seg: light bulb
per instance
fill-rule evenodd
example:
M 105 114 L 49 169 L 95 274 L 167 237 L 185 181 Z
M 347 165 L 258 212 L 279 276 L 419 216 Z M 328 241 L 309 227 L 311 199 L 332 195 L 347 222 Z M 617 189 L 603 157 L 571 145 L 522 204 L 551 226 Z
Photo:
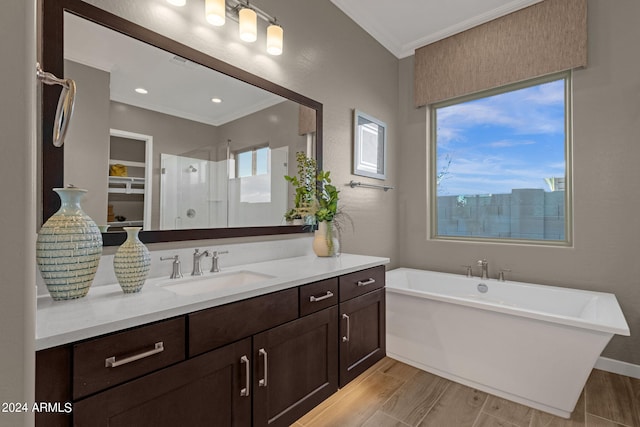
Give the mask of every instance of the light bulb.
M 207 21 L 211 24 L 215 26 L 220 26 L 224 25 L 225 21 L 225 10 L 226 6 L 225 4 L 225 0 L 205 0 L 205 14 Z
M 283 31 L 282 27 L 272 22 L 267 28 L 267 52 L 272 55 L 281 55 L 283 51 Z
M 252 42 L 256 41 L 257 37 L 257 15 L 255 11 L 249 8 L 244 8 L 239 11 L 239 35 L 242 40 L 248 42 Z

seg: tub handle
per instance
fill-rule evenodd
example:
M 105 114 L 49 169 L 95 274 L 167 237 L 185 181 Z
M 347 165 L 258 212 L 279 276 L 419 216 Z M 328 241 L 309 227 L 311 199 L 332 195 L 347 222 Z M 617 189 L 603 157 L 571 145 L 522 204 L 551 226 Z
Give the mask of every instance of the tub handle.
M 245 397 L 249 396 L 250 394 L 250 365 L 248 357 L 244 354 L 240 359 L 240 363 L 245 365 L 245 387 L 240 390 L 240 396 Z
M 347 314 L 343 314 L 341 318 L 346 319 L 346 336 L 343 336 L 342 338 L 342 342 L 349 342 L 350 340 L 350 319 L 348 315 Z
M 369 278 L 368 280 L 363 281 L 359 281 L 357 282 L 357 286 L 366 286 L 372 284 L 373 284 L 377 281 L 373 278 Z
M 105 359 L 105 367 L 110 368 L 114 368 L 157 354 L 163 352 L 164 350 L 163 342 L 158 342 L 154 344 L 154 349 L 131 356 L 120 360 L 116 361 L 116 355 Z
M 330 298 L 334 296 L 334 295 L 331 291 L 327 291 L 325 295 L 318 297 L 314 296 L 310 296 L 309 299 L 310 302 L 317 302 L 325 300 Z

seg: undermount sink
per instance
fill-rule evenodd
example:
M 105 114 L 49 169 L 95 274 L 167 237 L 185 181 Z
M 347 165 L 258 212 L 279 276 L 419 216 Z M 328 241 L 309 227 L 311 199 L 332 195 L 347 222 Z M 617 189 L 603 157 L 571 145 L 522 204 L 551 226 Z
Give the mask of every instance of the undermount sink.
M 193 279 L 159 283 L 157 286 L 170 291 L 176 294 L 189 296 L 227 289 L 240 286 L 247 285 L 263 281 L 275 277 L 250 271 L 236 271 L 238 272 L 218 273 L 211 275 L 198 277 Z

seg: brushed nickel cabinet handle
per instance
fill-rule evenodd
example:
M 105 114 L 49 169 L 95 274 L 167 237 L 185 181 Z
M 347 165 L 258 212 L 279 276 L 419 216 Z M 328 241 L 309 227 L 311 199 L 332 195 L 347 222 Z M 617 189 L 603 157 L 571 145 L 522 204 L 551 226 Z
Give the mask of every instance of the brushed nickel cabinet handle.
M 159 353 L 163 352 L 164 350 L 163 342 L 158 342 L 154 344 L 154 349 L 144 352 L 116 361 L 116 356 L 108 357 L 110 358 L 105 359 L 105 367 L 109 368 L 113 368 L 127 364 Z
M 342 342 L 349 342 L 350 338 L 350 319 L 348 315 L 347 314 L 343 314 L 341 318 L 346 319 L 346 336 L 343 336 L 342 338 Z
M 310 296 L 309 299 L 310 302 L 317 302 L 325 300 L 330 298 L 334 296 L 334 295 L 331 291 L 327 291 L 325 295 L 318 297 L 314 296 Z
M 372 284 L 373 284 L 377 281 L 373 278 L 369 278 L 368 280 L 363 281 L 359 281 L 357 282 L 357 286 L 366 286 Z
M 263 378 L 259 380 L 259 384 L 257 384 L 261 387 L 267 387 L 268 357 L 266 350 L 264 348 L 260 348 L 258 354 L 263 357 L 264 363 L 264 371 Z
M 240 363 L 245 365 L 245 387 L 241 389 L 240 394 L 240 396 L 246 397 L 250 395 L 250 365 L 248 357 L 244 354 L 240 359 Z

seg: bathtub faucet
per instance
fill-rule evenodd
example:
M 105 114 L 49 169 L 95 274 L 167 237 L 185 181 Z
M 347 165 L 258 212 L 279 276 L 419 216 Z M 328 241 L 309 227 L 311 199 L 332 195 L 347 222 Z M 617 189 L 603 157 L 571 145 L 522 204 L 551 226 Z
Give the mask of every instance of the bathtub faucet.
M 488 265 L 488 261 L 485 259 L 481 259 L 483 260 L 478 260 L 477 263 L 478 266 L 481 266 L 482 270 L 481 279 L 483 279 L 484 280 L 489 278 Z

